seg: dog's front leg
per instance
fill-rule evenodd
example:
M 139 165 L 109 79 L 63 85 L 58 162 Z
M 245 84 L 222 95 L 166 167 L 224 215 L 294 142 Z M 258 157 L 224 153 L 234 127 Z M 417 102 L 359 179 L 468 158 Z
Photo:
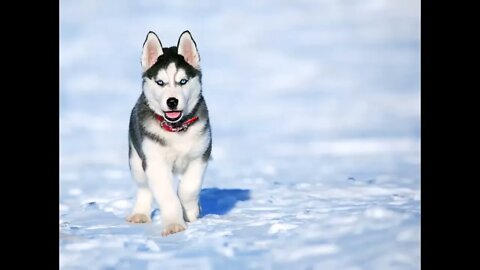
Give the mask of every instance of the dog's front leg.
M 146 176 L 147 176 L 149 186 L 155 199 L 159 206 L 161 214 L 163 226 L 162 236 L 164 236 L 185 230 L 186 225 L 183 219 L 183 213 L 179 199 L 173 187 L 173 175 L 171 166 L 159 150 L 157 145 L 151 145 L 145 149 L 150 149 L 150 151 L 145 151 L 147 158 Z
M 184 212 L 184 219 L 190 222 L 195 221 L 198 217 L 200 212 L 199 205 L 199 196 L 203 180 L 204 173 L 207 166 L 207 163 L 200 158 L 195 160 L 191 161 L 185 172 L 181 177 L 180 182 L 178 188 L 178 195 L 180 199 Z

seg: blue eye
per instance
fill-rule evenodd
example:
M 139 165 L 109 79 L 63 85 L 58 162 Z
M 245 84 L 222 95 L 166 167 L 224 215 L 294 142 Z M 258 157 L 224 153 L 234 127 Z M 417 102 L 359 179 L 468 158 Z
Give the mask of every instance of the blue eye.
M 187 79 L 183 79 L 182 80 L 181 79 L 179 83 L 181 84 L 179 85 L 184 85 L 189 81 Z
M 157 80 L 156 83 L 160 86 L 164 86 L 165 84 L 163 80 Z

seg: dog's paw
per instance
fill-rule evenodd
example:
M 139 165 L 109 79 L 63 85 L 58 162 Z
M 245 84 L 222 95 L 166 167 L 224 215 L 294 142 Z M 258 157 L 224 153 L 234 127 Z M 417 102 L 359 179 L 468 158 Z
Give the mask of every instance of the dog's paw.
M 192 222 L 198 219 L 199 215 L 200 215 L 201 209 L 199 205 L 197 205 L 197 206 L 191 209 L 185 210 L 184 213 L 184 220 L 188 222 Z
M 170 224 L 164 228 L 162 232 L 162 236 L 167 236 L 171 234 L 177 233 L 185 230 L 185 227 L 183 225 L 175 224 Z
M 133 214 L 127 218 L 127 221 L 131 223 L 150 223 L 151 221 L 150 217 L 144 214 Z

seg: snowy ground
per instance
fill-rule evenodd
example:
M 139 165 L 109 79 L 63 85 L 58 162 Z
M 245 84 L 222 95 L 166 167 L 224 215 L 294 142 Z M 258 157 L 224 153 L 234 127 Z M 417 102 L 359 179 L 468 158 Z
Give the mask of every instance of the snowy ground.
M 60 127 L 60 269 L 420 269 L 420 145 L 419 32 L 420 28 L 419 1 L 402 0 L 272 1 L 167 1 L 72 1 L 60 0 Z M 199 47 L 204 75 L 204 94 L 210 109 L 214 140 L 212 161 L 209 166 L 201 196 L 204 217 L 189 225 L 187 231 L 164 238 L 160 236 L 161 224 L 157 209 L 153 212 L 154 224 L 128 225 L 124 219 L 131 210 L 135 188 L 127 163 L 127 130 L 129 113 L 140 92 L 140 52 L 146 33 L 155 30 L 165 46 L 176 45 L 179 34 L 189 28 Z

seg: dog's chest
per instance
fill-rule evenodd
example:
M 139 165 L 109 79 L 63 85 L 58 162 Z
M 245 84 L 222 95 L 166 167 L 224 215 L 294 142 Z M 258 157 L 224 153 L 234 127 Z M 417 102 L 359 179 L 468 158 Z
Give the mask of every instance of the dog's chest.
M 189 127 L 187 131 L 183 132 L 170 132 L 162 130 L 157 123 L 152 123 L 148 129 L 161 137 L 164 141 L 164 145 L 158 150 L 167 163 L 171 165 L 173 173 L 183 173 L 186 169 L 191 161 L 198 158 L 200 159 L 208 146 L 208 133 L 202 132 L 204 126 L 202 123 L 198 123 Z
M 172 136 L 165 136 L 168 138 L 166 148 L 172 162 L 173 170 L 174 173 L 183 173 L 192 159 L 200 158 L 205 150 L 205 143 L 202 136 L 193 130 L 191 130 L 181 134 L 175 133 L 168 134 Z

